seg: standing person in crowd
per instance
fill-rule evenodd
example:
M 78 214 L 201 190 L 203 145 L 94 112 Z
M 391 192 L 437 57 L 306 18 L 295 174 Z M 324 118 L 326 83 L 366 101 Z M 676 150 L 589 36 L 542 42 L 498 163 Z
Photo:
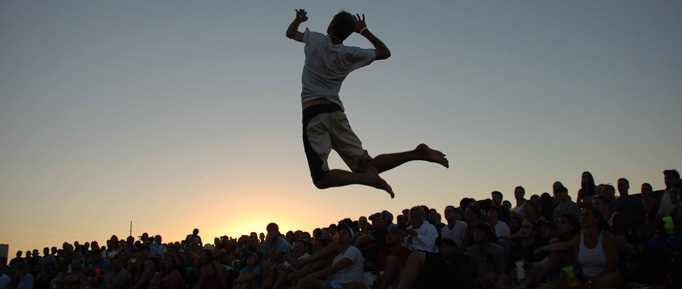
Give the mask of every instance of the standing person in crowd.
M 581 221 L 583 231 L 580 236 L 573 239 L 569 242 L 557 243 L 540 248 L 540 252 L 552 253 L 572 250 L 575 263 L 580 265 L 581 270 L 578 275 L 578 286 L 599 289 L 607 287 L 621 288 L 624 282 L 622 276 L 617 272 L 618 260 L 618 246 L 615 237 L 608 231 L 609 227 L 601 212 L 596 207 L 586 207 L 583 211 Z M 549 283 L 545 288 L 569 288 L 568 280 L 557 280 Z
M 353 232 L 345 223 L 338 226 L 339 237 L 335 246 L 329 246 L 310 257 L 299 261 L 316 261 L 330 255 L 335 255 L 331 266 L 311 274 L 304 278 L 299 284 L 299 288 L 317 289 L 334 288 L 342 288 L 353 283 L 361 283 L 363 276 L 363 269 L 364 259 L 360 251 L 350 243 L 353 239 Z
M 568 212 L 575 215 L 580 220 L 582 213 L 580 207 L 577 203 L 573 202 L 568 194 L 568 189 L 563 186 L 556 188 L 555 193 L 559 204 L 557 206 L 554 210 L 559 210 Z
M 10 259 L 9 265 L 10 267 L 15 266 L 21 263 L 24 263 L 24 258 L 22 257 L 23 253 L 24 252 L 20 250 L 16 252 L 16 257 L 11 260 Z
M 664 173 L 664 180 L 666 187 L 666 189 L 660 200 L 660 205 L 658 213 L 659 217 L 665 217 L 669 216 L 671 211 L 674 209 L 675 205 L 671 202 L 670 195 L 670 191 L 672 187 L 680 183 L 680 175 L 678 171 L 673 169 L 674 170 L 666 170 L 662 173 Z
M 516 186 L 514 190 L 514 194 L 516 202 L 516 207 L 514 207 L 513 212 L 514 213 L 523 216 L 525 216 L 525 212 L 524 205 L 526 201 L 525 196 L 525 189 L 521 186 Z
M 411 151 L 379 155 L 373 158 L 363 148 L 360 140 L 355 134 L 348 123 L 339 94 L 342 82 L 350 72 L 367 65 L 376 60 L 387 59 L 391 54 L 387 46 L 372 33 L 367 27 L 364 16 L 356 15 L 343 11 L 334 16 L 327 30 L 327 35 L 316 32 L 312 32 L 307 29 L 303 32 L 298 31 L 299 25 L 308 19 L 306 10 L 296 10 L 296 17 L 287 29 L 286 36 L 293 40 L 304 43 L 305 61 L 302 78 L 303 138 L 305 150 L 314 184 L 321 189 L 356 184 L 361 184 L 384 190 L 393 198 L 394 194 L 389 184 L 379 176 L 379 173 L 389 170 L 410 161 L 419 160 L 433 162 L 448 167 L 448 161 L 443 153 L 429 148 L 426 144 L 421 144 Z M 363 35 L 375 48 L 368 49 L 346 46 L 342 42 L 354 32 Z M 329 170 L 327 162 L 328 156 L 332 149 L 336 150 L 349 167 L 350 171 L 337 169 Z
M 453 205 L 449 205 L 445 207 L 444 213 L 447 225 L 441 228 L 441 238 L 445 239 L 449 239 L 453 240 L 456 244 L 458 248 L 463 248 L 465 239 L 467 224 L 466 222 L 456 219 L 456 215 L 455 213 L 456 209 Z
M 405 232 L 407 236 L 404 239 L 403 246 L 414 251 L 435 252 L 435 241 L 438 236 L 438 232 L 434 226 L 426 222 L 426 214 L 421 206 L 417 206 L 410 208 L 409 217 L 411 225 L 407 227 Z
M 586 207 L 591 206 L 592 197 L 596 194 L 596 186 L 595 181 L 592 174 L 588 171 L 584 171 L 581 176 L 581 188 L 578 192 L 576 203 L 582 208 Z

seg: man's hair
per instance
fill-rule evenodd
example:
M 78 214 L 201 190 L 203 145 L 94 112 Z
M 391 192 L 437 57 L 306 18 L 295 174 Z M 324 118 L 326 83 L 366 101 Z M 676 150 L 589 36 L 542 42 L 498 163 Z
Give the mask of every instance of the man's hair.
M 643 183 L 642 186 L 646 186 L 647 187 L 651 190 L 653 191 L 653 186 L 652 188 L 651 184 L 647 183 Z
M 680 179 L 680 175 L 678 171 L 674 169 L 670 169 L 672 170 L 664 170 L 664 175 L 668 175 L 670 174 L 674 177 L 678 179 Z
M 520 189 L 523 194 L 525 195 L 525 188 L 521 186 L 518 186 L 514 189 L 517 190 L 515 189 Z
M 426 214 L 421 206 L 415 206 L 410 209 L 410 216 L 414 215 L 413 214 L 421 219 L 421 220 L 425 220 L 426 218 Z
M 594 202 L 594 200 L 598 200 L 606 206 L 610 208 L 612 203 L 610 199 L 608 197 L 601 195 L 597 196 L 596 195 L 593 199 Z
M 624 182 L 629 185 L 629 181 L 625 178 L 620 178 L 619 177 L 618 182 L 622 182 L 620 181 Z
M 568 193 L 568 189 L 566 187 L 562 186 L 561 186 L 557 188 L 556 191 L 558 193 Z
M 354 32 L 356 26 L 356 22 L 354 16 L 346 11 L 342 10 L 337 14 L 333 17 L 332 22 L 334 26 L 334 36 L 342 40 L 344 40 Z
M 479 230 L 483 232 L 487 238 L 488 242 L 494 242 L 492 241 L 496 239 L 496 236 L 493 228 L 488 223 L 484 222 L 479 222 L 474 228 L 475 230 Z
M 502 200 L 503 198 L 503 194 L 499 191 L 493 191 L 491 194 L 491 196 L 499 195 Z

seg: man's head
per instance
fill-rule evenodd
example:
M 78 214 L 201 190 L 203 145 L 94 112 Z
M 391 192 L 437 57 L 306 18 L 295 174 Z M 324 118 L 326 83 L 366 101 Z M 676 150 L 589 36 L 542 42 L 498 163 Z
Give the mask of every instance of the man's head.
M 563 203 L 567 201 L 568 201 L 568 190 L 566 187 L 562 186 L 560 187 L 555 189 L 555 193 L 557 198 L 558 198 L 559 202 Z
M 664 173 L 664 180 L 666 187 L 666 189 L 669 189 L 680 182 L 680 175 L 678 171 L 674 169 L 670 170 L 666 170 L 662 173 Z
M 593 198 L 592 205 L 605 215 L 610 212 L 611 200 L 602 194 L 601 196 L 596 196 Z
M 392 227 L 388 229 L 386 237 L 386 243 L 388 247 L 396 246 L 401 244 L 403 240 L 405 235 L 404 235 L 403 231 L 396 227 Z
M 501 206 L 503 199 L 503 195 L 501 192 L 497 191 L 493 191 L 491 194 L 492 200 L 492 205 L 497 207 Z
M 199 231 L 198 227 L 197 229 L 196 227 L 193 231 L 193 235 L 196 235 L 194 236 L 198 235 Z
M 450 223 L 454 222 L 456 221 L 455 208 L 454 206 L 450 205 L 449 205 L 445 207 L 444 212 L 444 216 L 447 222 Z
M 275 240 L 280 237 L 280 233 L 278 225 L 275 223 L 270 223 L 266 226 L 266 230 L 267 232 L 266 238 L 268 241 Z
M 653 191 L 653 190 L 652 186 L 648 183 L 643 183 L 641 187 L 641 194 L 643 198 L 647 198 L 650 197 Z
M 415 227 L 421 226 L 421 225 L 426 219 L 426 214 L 422 207 L 420 206 L 415 206 L 410 209 L 409 216 L 410 223 Z
M 491 241 L 495 236 L 494 230 L 493 229 L 489 224 L 484 222 L 479 222 L 474 228 L 474 242 L 479 243 L 486 243 Z
M 337 38 L 342 41 L 344 40 L 354 32 L 356 25 L 356 21 L 353 15 L 343 10 L 336 14 L 333 18 L 328 27 L 327 33 Z
M 525 195 L 525 189 L 521 186 L 517 186 L 514 190 L 514 194 L 516 199 L 519 200 L 519 199 L 523 199 Z
M 618 179 L 617 185 L 620 196 L 628 196 L 629 185 L 629 181 L 625 178 L 622 178 Z

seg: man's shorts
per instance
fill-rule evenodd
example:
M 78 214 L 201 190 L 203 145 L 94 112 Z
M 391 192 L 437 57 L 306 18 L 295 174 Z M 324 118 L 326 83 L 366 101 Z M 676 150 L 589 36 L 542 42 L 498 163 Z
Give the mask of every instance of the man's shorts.
M 352 130 L 349 124 L 346 116 L 341 107 L 335 104 L 323 104 L 311 106 L 303 110 L 303 141 L 306 155 L 313 182 L 317 183 L 329 169 L 327 161 L 331 150 L 334 149 L 353 172 L 357 172 L 360 167 L 365 165 L 372 160 L 367 151 L 362 148 L 362 143 Z

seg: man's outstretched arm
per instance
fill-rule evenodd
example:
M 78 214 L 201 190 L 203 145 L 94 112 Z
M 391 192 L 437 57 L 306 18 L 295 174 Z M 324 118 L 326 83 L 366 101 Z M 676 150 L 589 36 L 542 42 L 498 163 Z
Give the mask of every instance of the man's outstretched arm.
M 307 13 L 304 9 L 296 9 L 296 17 L 294 20 L 289 26 L 286 32 L 286 37 L 294 40 L 299 42 L 303 42 L 303 38 L 304 34 L 298 30 L 300 23 L 304 22 L 308 20 Z
M 391 52 L 384 43 L 369 31 L 367 27 L 365 22 L 365 18 L 364 13 L 361 18 L 357 13 L 355 17 L 356 19 L 356 27 L 355 32 L 360 34 L 370 41 L 374 47 L 376 56 L 375 60 L 381 60 L 389 58 L 391 56 Z

